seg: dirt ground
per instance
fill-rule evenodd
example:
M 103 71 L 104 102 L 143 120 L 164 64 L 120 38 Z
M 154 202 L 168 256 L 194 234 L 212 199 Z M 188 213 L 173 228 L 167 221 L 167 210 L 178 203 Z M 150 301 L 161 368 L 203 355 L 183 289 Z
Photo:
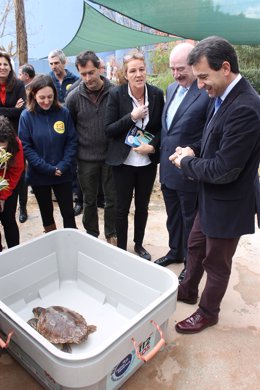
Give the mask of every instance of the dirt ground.
M 258 227 L 255 234 L 242 237 L 234 258 L 232 274 L 228 290 L 223 300 L 219 323 L 197 335 L 183 335 L 177 334 L 174 327 L 177 322 L 187 317 L 196 310 L 196 306 L 192 306 L 177 302 L 176 310 L 169 319 L 168 328 L 166 337 L 167 345 L 149 362 L 142 366 L 121 388 L 125 390 L 234 390 L 248 389 L 253 390 L 260 390 L 260 241 L 260 231 Z M 166 254 L 168 249 L 168 239 L 165 225 L 166 217 L 164 205 L 161 193 L 157 182 L 152 197 L 144 245 L 152 255 L 153 262 L 159 257 Z M 5 352 L 0 359 L 0 390 L 37 390 L 43 388 Z M 29 219 L 23 224 L 19 224 L 22 243 L 42 234 L 43 230 L 37 205 L 34 196 L 30 193 L 28 207 Z M 131 210 L 129 221 L 129 251 L 133 252 L 133 222 L 133 214 Z M 182 264 L 168 266 L 170 270 L 178 275 L 182 268 Z M 61 220 L 55 203 L 55 214 L 58 227 L 62 227 Z M 101 232 L 103 229 L 103 210 L 99 210 Z M 76 218 L 79 229 L 84 230 L 81 222 L 82 214 Z M 99 239 L 104 239 L 103 231 Z

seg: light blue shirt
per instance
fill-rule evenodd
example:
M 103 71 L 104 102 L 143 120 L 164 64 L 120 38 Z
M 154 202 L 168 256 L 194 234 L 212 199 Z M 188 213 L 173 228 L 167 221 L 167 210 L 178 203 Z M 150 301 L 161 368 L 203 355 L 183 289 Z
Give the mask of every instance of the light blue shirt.
M 179 86 L 176 92 L 172 101 L 169 106 L 168 110 L 167 111 L 166 124 L 167 122 L 167 129 L 169 130 L 170 127 L 175 114 L 185 96 L 188 91 L 188 89 L 181 86 Z

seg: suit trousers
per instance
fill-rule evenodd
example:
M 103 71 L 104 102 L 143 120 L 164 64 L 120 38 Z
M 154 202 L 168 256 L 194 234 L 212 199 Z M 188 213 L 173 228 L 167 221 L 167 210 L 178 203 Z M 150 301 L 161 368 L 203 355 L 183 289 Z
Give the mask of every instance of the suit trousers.
M 137 244 L 142 245 L 143 242 L 148 215 L 148 207 L 152 190 L 156 176 L 157 168 L 156 164 L 151 163 L 150 165 L 137 167 L 127 165 L 113 166 L 113 172 L 116 190 L 117 198 L 116 226 L 117 234 L 117 246 L 126 250 L 127 246 L 128 216 L 134 193 L 135 208 L 134 219 L 134 242 Z
M 236 250 L 240 237 L 232 238 L 214 238 L 206 236 L 201 229 L 199 215 L 197 213 L 188 242 L 188 258 L 186 275 L 183 281 L 179 287 L 180 293 L 183 297 L 194 297 L 198 296 L 198 287 L 204 272 L 207 274 L 205 286 L 200 298 L 199 307 L 203 314 L 210 317 L 217 317 L 220 310 L 220 305 L 227 288 L 230 276 L 232 263 L 232 258 Z
M 167 257 L 180 260 L 187 259 L 187 244 L 189 235 L 192 228 L 196 212 L 197 196 L 197 192 L 180 191 L 168 188 L 164 183 L 161 187 L 164 199 L 167 215 L 167 221 L 166 225 L 168 230 L 170 251 L 168 252 Z

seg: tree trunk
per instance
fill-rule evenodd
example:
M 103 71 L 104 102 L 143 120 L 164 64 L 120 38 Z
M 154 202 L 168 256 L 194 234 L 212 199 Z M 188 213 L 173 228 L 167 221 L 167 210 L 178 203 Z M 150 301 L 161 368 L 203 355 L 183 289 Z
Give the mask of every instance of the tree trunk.
M 28 53 L 27 36 L 25 18 L 24 0 L 14 0 L 15 13 L 16 25 L 17 48 L 17 57 L 18 55 L 19 66 L 20 66 L 28 62 Z

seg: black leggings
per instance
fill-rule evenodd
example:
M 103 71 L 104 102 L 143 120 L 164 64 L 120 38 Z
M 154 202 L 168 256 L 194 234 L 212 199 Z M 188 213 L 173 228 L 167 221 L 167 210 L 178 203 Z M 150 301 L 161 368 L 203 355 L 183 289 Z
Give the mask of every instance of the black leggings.
M 17 185 L 12 194 L 5 202 L 3 212 L 0 213 L 0 220 L 3 226 L 4 230 L 5 237 L 8 248 L 15 247 L 13 246 L 19 245 L 19 242 L 20 238 L 18 226 L 16 220 L 15 214 L 16 214 L 17 201 L 18 197 L 19 185 Z M 2 251 L 2 246 L 0 242 L 0 251 Z
M 52 189 L 56 197 L 58 204 L 63 220 L 63 224 L 64 228 L 76 228 L 73 206 L 72 186 L 72 182 L 63 183 L 54 185 L 32 186 L 32 188 L 39 206 L 43 225 L 45 227 L 49 226 L 55 223 L 53 214 Z
M 127 250 L 128 217 L 130 206 L 134 195 L 135 210 L 134 217 L 134 242 L 137 244 L 142 245 L 145 232 L 145 229 L 148 216 L 148 207 L 152 190 L 156 175 L 157 167 L 154 163 L 149 165 L 138 167 L 125 165 L 113 166 L 113 172 L 117 198 L 116 220 L 117 242 L 117 246 L 123 249 Z

